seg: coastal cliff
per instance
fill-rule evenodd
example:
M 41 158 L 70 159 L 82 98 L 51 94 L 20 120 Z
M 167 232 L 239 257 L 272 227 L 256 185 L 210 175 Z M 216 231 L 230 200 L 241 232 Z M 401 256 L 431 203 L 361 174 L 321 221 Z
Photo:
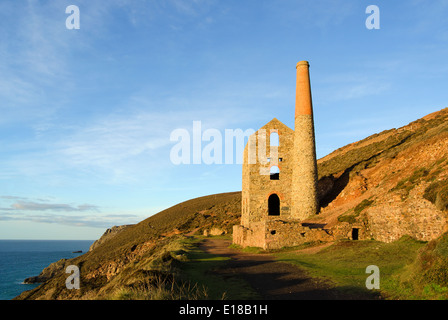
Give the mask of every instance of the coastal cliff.
M 106 230 L 103 235 L 90 246 L 89 251 L 91 251 L 103 243 L 109 240 L 118 234 L 122 231 L 131 226 L 133 225 L 122 225 L 120 226 L 114 226 Z
M 324 226 L 335 242 L 341 239 L 354 239 L 354 229 L 359 240 L 375 240 L 383 242 L 392 242 L 408 235 L 417 240 L 428 242 L 428 247 L 423 252 L 428 256 L 447 253 L 441 247 L 446 244 L 444 234 L 447 230 L 448 194 L 448 109 L 443 109 L 400 128 L 387 130 L 341 148 L 318 160 L 320 212 L 302 222 L 311 226 Z M 138 224 L 108 229 L 87 253 L 70 260 L 59 261 L 51 265 L 32 281 L 45 280 L 39 287 L 21 294 L 15 299 L 108 299 L 125 290 L 139 287 L 152 289 L 162 277 L 164 285 L 174 287 L 173 282 L 185 257 L 183 247 L 191 235 L 209 234 L 211 230 L 219 230 L 230 235 L 233 225 L 240 223 L 241 211 L 241 192 L 232 192 L 201 197 L 180 203 L 144 220 Z M 62 269 L 69 264 L 80 266 L 81 290 L 67 290 L 65 286 L 66 275 Z M 437 268 L 441 270 L 447 267 L 444 256 L 438 260 Z M 419 256 L 418 268 L 431 268 L 431 264 L 424 264 Z

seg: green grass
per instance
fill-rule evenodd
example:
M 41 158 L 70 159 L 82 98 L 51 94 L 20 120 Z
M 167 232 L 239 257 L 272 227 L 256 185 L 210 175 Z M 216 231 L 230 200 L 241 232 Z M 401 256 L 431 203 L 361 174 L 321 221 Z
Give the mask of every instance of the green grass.
M 403 179 L 399 181 L 395 187 L 390 190 L 392 191 L 396 191 L 401 190 L 402 194 L 402 200 L 405 200 L 408 196 L 410 192 L 417 184 L 420 181 L 429 175 L 430 171 L 425 168 L 417 168 L 413 173 L 412 175 Z
M 236 249 L 242 252 L 249 253 L 253 253 L 257 254 L 259 253 L 263 253 L 266 251 L 259 247 L 253 247 L 247 246 L 249 247 L 243 247 L 239 245 L 235 244 L 232 244 L 228 247 L 235 249 Z
M 430 242 L 422 248 L 414 262 L 408 266 L 402 276 L 397 280 L 397 288 L 407 293 L 409 297 L 415 299 L 448 300 L 448 233 L 445 233 L 437 239 Z
M 369 199 L 365 199 L 354 208 L 349 210 L 345 213 L 338 217 L 338 221 L 341 222 L 347 222 L 352 224 L 356 222 L 356 218 L 360 215 L 362 211 L 371 206 L 374 202 L 374 200 Z
M 145 257 L 141 260 L 130 264 L 109 282 L 107 286 L 111 290 L 104 290 L 99 298 L 111 300 L 186 300 L 254 299 L 258 298 L 252 289 L 243 281 L 235 276 L 222 276 L 212 272 L 216 269 L 224 267 L 229 258 L 205 253 L 199 249 L 198 244 L 206 237 L 200 236 L 190 237 L 176 236 L 170 239 L 166 239 L 163 244 L 151 255 Z M 219 236 L 215 238 L 228 239 L 228 236 Z
M 241 210 L 241 192 L 226 193 L 206 196 L 193 199 L 180 203 L 164 210 L 146 219 L 135 225 L 130 226 L 97 248 L 93 251 L 89 253 L 89 258 L 85 263 L 85 268 L 96 268 L 98 262 L 115 258 L 129 254 L 134 246 L 138 246 L 147 241 L 160 239 L 161 235 L 176 229 L 182 231 L 190 231 L 197 228 L 200 230 L 205 226 L 213 225 L 221 227 L 228 231 L 231 227 L 239 218 Z
M 66 274 L 62 271 L 51 281 L 35 289 L 30 295 L 34 298 L 51 294 L 51 299 L 79 297 L 85 292 L 93 295 L 115 281 L 119 285 L 128 286 L 127 282 L 138 268 L 144 270 L 155 269 L 160 271 L 171 268 L 171 263 L 185 265 L 188 272 L 210 288 L 217 299 L 224 293 L 215 288 L 227 288 L 235 284 L 235 291 L 231 288 L 225 293 L 231 297 L 250 296 L 249 290 L 235 280 L 217 276 L 207 271 L 207 265 L 212 268 L 219 268 L 227 262 L 223 257 L 207 257 L 189 247 L 188 250 L 166 247 L 169 253 L 159 254 L 171 240 L 165 235 L 175 230 L 186 233 L 195 230 L 200 232 L 214 225 L 230 233 L 232 225 L 240 223 L 241 205 L 241 192 L 234 192 L 196 198 L 178 204 L 127 228 L 94 250 L 67 262 L 80 266 L 82 290 L 68 292 L 65 287 Z M 354 148 L 344 154 L 337 154 L 329 160 L 319 164 L 319 177 L 338 175 L 342 172 L 348 172 L 352 175 L 366 168 L 376 166 L 383 158 L 393 158 L 406 149 L 421 143 L 430 143 L 448 136 L 448 109 L 444 109 L 436 118 L 428 120 L 422 119 L 413 122 L 415 129 L 391 130 L 367 138 L 354 144 Z M 376 254 L 380 256 L 384 249 L 393 248 L 393 244 L 378 245 L 379 249 L 373 249 L 375 242 L 359 242 L 355 244 L 363 255 L 337 250 L 339 244 L 312 256 L 295 256 L 291 251 L 279 253 L 285 255 L 291 255 L 291 261 L 317 267 L 315 273 L 344 281 L 344 269 L 346 274 L 354 273 L 345 280 L 352 286 L 357 286 L 348 280 L 352 276 L 365 280 L 365 264 Z M 447 161 L 446 156 L 434 162 L 433 167 L 427 167 L 429 174 L 424 170 L 415 172 L 407 181 L 403 181 L 399 187 L 407 192 L 413 188 L 412 180 L 417 183 L 422 179 L 430 184 L 424 196 L 442 210 L 448 209 L 448 184 L 446 180 L 440 181 L 440 174 L 446 172 Z M 421 291 L 428 294 L 444 292 L 443 278 L 446 258 L 436 253 L 430 254 L 429 251 L 419 258 L 420 266 L 430 280 Z M 128 265 L 130 274 L 117 275 L 109 280 L 104 273 L 89 279 L 83 277 L 104 267 L 111 261 L 123 266 L 123 270 L 127 270 L 129 259 L 136 265 Z M 383 267 L 379 265 L 381 270 L 389 268 L 401 268 L 405 259 L 396 251 L 397 260 L 388 262 Z M 157 245 L 142 256 L 137 256 L 137 261 L 132 260 L 134 254 L 152 240 Z M 373 143 L 373 139 L 385 133 L 393 133 L 388 137 Z M 124 291 L 118 297 L 127 298 L 137 293 Z M 194 290 L 182 289 L 185 294 L 202 295 Z M 413 256 L 415 252 L 406 247 L 404 251 Z M 151 280 L 149 276 L 142 274 L 142 281 Z M 360 206 L 361 211 L 352 209 L 353 217 L 362 211 Z M 190 261 L 185 261 L 179 258 L 185 254 Z M 427 261 L 435 263 L 428 267 Z M 356 261 L 363 264 L 356 267 Z M 333 266 L 332 258 L 337 259 Z M 359 261 L 365 255 L 365 261 Z M 387 277 L 382 283 L 387 284 Z M 372 144 L 366 144 L 370 139 Z M 179 283 L 183 289 L 184 283 Z
M 325 279 L 331 283 L 335 289 L 347 294 L 351 294 L 363 297 L 371 297 L 376 295 L 387 296 L 397 295 L 396 288 L 396 281 L 395 277 L 400 274 L 404 267 L 414 261 L 419 249 L 423 247 L 425 243 L 407 237 L 389 244 L 376 241 L 340 241 L 329 247 L 315 254 L 308 254 L 293 252 L 284 252 L 276 253 L 277 259 L 284 262 L 293 264 L 303 268 L 308 271 L 311 276 Z M 368 291 L 365 285 L 368 274 L 366 274 L 366 268 L 370 265 L 375 265 L 379 267 L 380 271 L 380 290 Z
M 435 204 L 438 209 L 443 211 L 444 210 L 448 210 L 448 179 L 444 179 L 444 180 L 432 182 L 425 190 L 423 197 L 428 200 Z
M 260 298 L 254 290 L 247 283 L 237 276 L 223 275 L 219 275 L 213 271 L 217 269 L 224 268 L 230 258 L 209 254 L 202 251 L 197 247 L 202 238 L 200 237 L 195 237 L 187 240 L 184 243 L 187 249 L 187 255 L 188 261 L 182 263 L 180 267 L 181 274 L 183 279 L 187 279 L 193 283 L 196 283 L 200 286 L 204 286 L 207 290 L 208 298 L 212 300 L 226 299 L 237 300 L 248 300 Z
M 162 276 L 158 276 L 152 282 L 144 281 L 140 282 L 131 286 L 122 286 L 115 289 L 107 298 L 110 300 L 203 300 L 208 298 L 208 294 L 206 288 L 190 282 L 179 282 Z

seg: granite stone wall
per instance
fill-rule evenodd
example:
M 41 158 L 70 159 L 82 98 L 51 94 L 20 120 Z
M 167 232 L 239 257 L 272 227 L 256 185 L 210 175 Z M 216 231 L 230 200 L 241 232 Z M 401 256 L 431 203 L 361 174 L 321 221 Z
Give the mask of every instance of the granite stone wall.
M 252 224 L 250 228 L 244 227 L 240 225 L 234 226 L 233 233 L 233 242 L 244 247 L 259 247 L 266 250 L 273 249 L 279 249 L 283 247 L 289 247 L 298 246 L 305 243 L 318 242 L 324 242 L 333 241 L 335 238 L 331 231 L 323 228 L 318 228 L 311 226 L 302 226 L 301 221 L 282 220 L 279 219 L 275 220 L 270 220 L 262 221 Z

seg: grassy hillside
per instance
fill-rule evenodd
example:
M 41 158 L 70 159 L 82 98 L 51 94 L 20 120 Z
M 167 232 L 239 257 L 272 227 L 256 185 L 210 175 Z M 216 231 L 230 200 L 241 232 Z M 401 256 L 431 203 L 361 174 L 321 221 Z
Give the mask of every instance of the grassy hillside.
M 416 259 L 410 264 L 406 268 L 402 274 L 395 279 L 396 289 L 396 294 L 393 298 L 432 299 L 448 299 L 448 232 L 437 239 L 431 241 L 420 250 Z
M 328 280 L 334 288 L 345 294 L 352 294 L 360 299 L 397 297 L 408 298 L 397 289 L 397 282 L 404 268 L 415 260 L 420 249 L 426 244 L 406 236 L 401 239 L 391 243 L 386 243 L 372 240 L 354 241 L 342 240 L 320 250 L 310 253 L 305 250 L 284 250 L 275 254 L 278 260 L 300 266 L 314 276 Z M 380 273 L 380 290 L 366 290 L 366 283 L 367 275 L 366 268 L 371 265 L 378 266 Z
M 109 241 L 98 247 L 89 259 L 106 259 L 114 256 L 119 252 L 125 254 L 136 250 L 140 246 L 149 241 L 165 237 L 175 233 L 189 232 L 193 230 L 201 231 L 212 225 L 216 225 L 221 227 L 227 231 L 231 231 L 231 226 L 237 223 L 241 208 L 241 192 L 234 192 L 207 196 L 186 201 L 164 210 L 128 228 Z
M 444 109 L 400 128 L 385 131 L 339 149 L 318 161 L 319 186 L 322 209 L 319 215 L 309 219 L 333 226 L 358 224 L 364 226 L 370 237 L 384 242 L 369 240 L 352 245 L 348 242 L 341 242 L 316 255 L 294 255 L 286 252 L 282 259 L 313 269 L 317 276 L 322 269 L 342 285 L 353 286 L 347 276 L 354 270 L 360 271 L 371 257 L 383 257 L 390 275 L 385 283 L 396 281 L 394 285 L 402 291 L 393 293 L 397 295 L 419 296 L 431 290 L 444 293 L 447 286 L 442 270 L 446 267 L 444 237 L 425 246 L 424 242 L 410 239 L 406 241 L 398 240 L 402 232 L 399 228 L 405 226 L 413 237 L 423 237 L 427 233 L 420 228 L 430 222 L 434 223 L 434 234 L 440 231 L 437 227 L 446 225 L 442 218 L 446 216 L 448 193 L 448 109 Z M 181 276 L 182 267 L 195 254 L 189 235 L 217 228 L 229 234 L 234 224 L 239 224 L 241 208 L 241 191 L 201 197 L 180 203 L 125 229 L 82 256 L 60 263 L 57 275 L 35 289 L 22 294 L 18 299 L 108 299 L 209 298 L 207 291 Z M 66 290 L 64 267 L 71 264 L 79 265 L 81 272 L 81 290 Z M 429 213 L 422 221 L 412 216 L 416 213 Z M 405 267 L 408 278 L 400 278 Z M 222 294 L 214 290 L 214 298 Z M 366 276 L 363 272 L 358 281 Z M 415 262 L 407 267 L 416 258 Z
M 311 217 L 306 222 L 326 224 L 326 228 L 341 226 L 350 231 L 352 227 L 361 228 L 362 233 L 361 240 L 374 239 L 386 242 L 392 242 L 407 234 L 418 240 L 428 241 L 443 234 L 446 223 L 448 167 L 448 109 L 444 109 L 399 128 L 385 131 L 339 149 L 318 161 L 321 197 L 321 211 L 319 215 Z M 342 232 L 339 236 L 349 238 L 349 235 Z
M 442 134 L 448 134 L 448 107 L 438 112 L 428 115 L 409 124 L 401 128 L 387 130 L 343 147 L 318 160 L 319 178 L 331 175 L 336 175 L 347 170 L 353 170 L 356 172 L 365 168 L 374 166 L 382 159 L 396 157 L 398 153 L 416 144 Z
M 17 299 L 86 299 L 99 298 L 106 299 L 120 297 L 116 292 L 118 288 L 124 292 L 138 286 L 154 287 L 162 295 L 172 291 L 172 286 L 179 287 L 172 292 L 191 297 L 200 297 L 201 293 L 193 292 L 189 284 L 173 282 L 176 262 L 185 258 L 182 254 L 185 236 L 181 234 L 200 233 L 204 230 L 213 226 L 229 232 L 234 224 L 239 223 L 241 207 L 241 192 L 234 192 L 201 197 L 178 204 L 125 229 L 112 238 L 85 254 L 76 258 L 64 261 L 60 266 L 57 275 L 33 290 L 21 294 Z M 65 280 L 67 276 L 64 272 L 66 266 L 71 264 L 80 266 L 82 289 L 69 291 L 65 289 Z M 164 290 L 165 286 L 171 288 Z

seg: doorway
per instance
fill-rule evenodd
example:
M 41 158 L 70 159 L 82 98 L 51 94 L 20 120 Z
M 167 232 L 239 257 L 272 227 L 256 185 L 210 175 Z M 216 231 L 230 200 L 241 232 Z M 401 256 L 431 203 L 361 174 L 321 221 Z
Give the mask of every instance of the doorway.
M 273 194 L 269 196 L 268 203 L 268 215 L 271 216 L 279 216 L 280 214 L 280 200 L 278 196 L 279 195 Z
M 359 238 L 359 229 L 357 228 L 352 228 L 352 240 L 358 240 Z

